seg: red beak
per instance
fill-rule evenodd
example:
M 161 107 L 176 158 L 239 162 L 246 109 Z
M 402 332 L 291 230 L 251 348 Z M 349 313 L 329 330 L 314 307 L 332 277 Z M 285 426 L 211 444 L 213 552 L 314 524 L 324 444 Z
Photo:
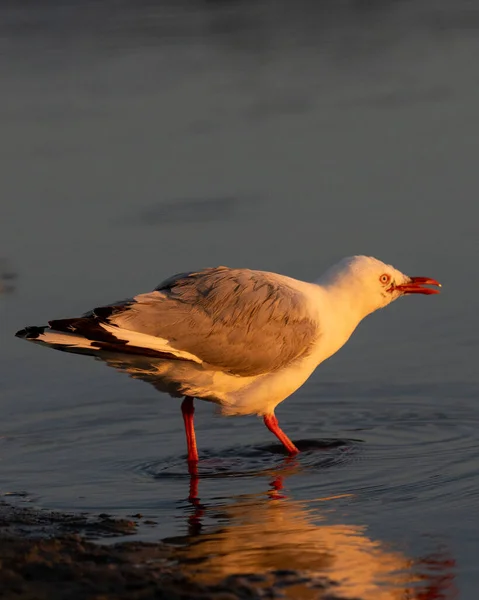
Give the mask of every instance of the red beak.
M 441 287 L 440 283 L 433 279 L 424 277 L 411 277 L 407 283 L 395 286 L 395 289 L 400 291 L 406 294 L 415 293 L 425 294 L 427 295 L 434 294 L 438 294 L 440 290 L 433 289 L 429 287 L 423 287 L 427 285 L 431 285 Z

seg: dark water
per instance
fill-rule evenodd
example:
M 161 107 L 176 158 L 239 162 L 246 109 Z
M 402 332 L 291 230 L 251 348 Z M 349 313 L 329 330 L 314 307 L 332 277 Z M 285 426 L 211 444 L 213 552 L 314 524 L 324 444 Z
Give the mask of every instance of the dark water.
M 37 3 L 2 5 L 0 17 L 0 255 L 6 259 L 2 284 L 0 358 L 0 492 L 24 492 L 37 506 L 149 516 L 159 524 L 142 529 L 144 539 L 173 538 L 182 545 L 194 576 L 205 580 L 241 572 L 293 569 L 304 574 L 304 581 L 284 590 L 292 598 L 315 598 L 315 580 L 325 574 L 341 581 L 340 592 L 364 598 L 475 598 L 479 584 L 479 480 L 478 269 L 479 9 L 471 2 L 424 2 L 174 3 Z M 196 501 L 188 501 L 190 483 L 184 464 L 185 449 L 179 403 L 88 358 L 48 351 L 12 338 L 17 328 L 71 315 L 151 288 L 171 273 L 212 265 L 249 266 L 313 280 L 340 256 L 369 253 L 411 274 L 435 277 L 445 285 L 439 297 L 407 298 L 366 320 L 342 352 L 320 367 L 304 387 L 277 409 L 284 430 L 306 450 L 294 460 L 285 459 L 260 421 L 253 418 L 219 419 L 206 403 L 197 409 L 197 434 L 202 461 Z

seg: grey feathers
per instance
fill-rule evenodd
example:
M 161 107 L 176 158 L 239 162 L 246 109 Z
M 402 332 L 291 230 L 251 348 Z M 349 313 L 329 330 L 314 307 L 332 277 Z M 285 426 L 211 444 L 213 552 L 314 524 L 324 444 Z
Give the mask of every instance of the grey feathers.
M 125 303 L 123 307 L 119 304 L 107 317 L 108 309 L 103 309 L 105 321 L 120 328 L 166 339 L 171 347 L 193 354 L 212 367 L 238 375 L 251 376 L 277 370 L 305 355 L 318 336 L 318 325 L 311 320 L 303 294 L 268 273 L 243 269 L 233 269 L 218 267 L 196 272 L 179 274 L 164 281 L 153 292 L 140 295 Z M 100 312 L 96 308 L 93 314 Z

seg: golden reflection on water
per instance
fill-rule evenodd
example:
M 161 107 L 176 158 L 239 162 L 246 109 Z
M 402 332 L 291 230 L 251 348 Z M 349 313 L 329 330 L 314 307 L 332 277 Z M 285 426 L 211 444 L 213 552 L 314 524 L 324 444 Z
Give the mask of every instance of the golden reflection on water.
M 454 561 L 443 552 L 415 560 L 367 536 L 366 525 L 330 524 L 325 521 L 329 502 L 340 497 L 321 498 L 314 502 L 299 502 L 287 497 L 282 489 L 282 476 L 275 477 L 267 494 L 253 494 L 236 497 L 230 503 L 209 508 L 203 506 L 196 496 L 198 479 L 192 478 L 192 495 L 190 499 L 196 508 L 190 520 L 190 533 L 180 551 L 180 559 L 188 575 L 200 583 L 218 582 L 229 576 L 243 574 L 261 574 L 268 582 L 268 573 L 279 570 L 294 571 L 303 576 L 298 583 L 281 588 L 285 598 L 300 600 L 320 599 L 330 594 L 336 597 L 382 600 L 427 600 L 456 598 L 454 583 Z M 202 520 L 207 516 L 213 516 L 220 525 L 202 534 Z M 313 584 L 323 578 L 336 584 L 323 589 Z

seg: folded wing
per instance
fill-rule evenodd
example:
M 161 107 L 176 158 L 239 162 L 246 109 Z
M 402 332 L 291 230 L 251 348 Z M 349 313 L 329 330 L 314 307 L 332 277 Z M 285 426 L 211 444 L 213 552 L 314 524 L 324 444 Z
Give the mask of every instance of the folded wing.
M 235 375 L 250 376 L 277 370 L 307 354 L 314 342 L 320 334 L 318 324 L 312 319 L 304 294 L 273 274 L 259 271 L 218 267 L 195 272 L 179 274 L 164 281 L 153 291 L 113 305 L 96 308 L 78 319 L 69 319 L 49 322 L 52 329 L 81 335 L 94 342 L 95 346 L 107 350 L 152 355 L 156 353 L 163 358 L 194 361 Z

